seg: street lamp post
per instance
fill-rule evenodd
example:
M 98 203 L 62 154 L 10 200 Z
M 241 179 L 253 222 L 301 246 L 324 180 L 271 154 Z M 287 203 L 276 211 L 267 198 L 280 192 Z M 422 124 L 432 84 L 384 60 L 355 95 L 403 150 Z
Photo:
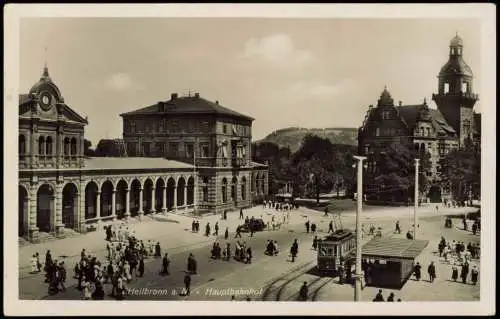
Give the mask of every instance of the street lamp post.
M 419 189 L 418 191 L 419 185 L 418 186 L 419 163 L 419 159 L 415 159 L 415 177 L 414 202 L 414 230 L 413 239 L 415 240 L 417 236 L 416 234 L 417 232 L 417 217 L 418 201 L 418 197 Z
M 367 157 L 359 156 L 353 156 L 357 161 L 357 199 L 356 222 L 356 266 L 355 297 L 355 301 L 361 301 L 361 282 L 362 278 L 361 261 L 362 254 L 361 247 L 361 218 L 363 195 L 362 179 L 363 165 L 363 161 Z

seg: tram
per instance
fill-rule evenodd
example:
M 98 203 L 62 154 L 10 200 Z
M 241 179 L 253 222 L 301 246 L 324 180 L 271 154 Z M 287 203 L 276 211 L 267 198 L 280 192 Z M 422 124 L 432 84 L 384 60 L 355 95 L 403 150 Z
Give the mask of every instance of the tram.
M 319 272 L 336 274 L 339 272 L 341 265 L 349 267 L 350 264 L 355 256 L 356 244 L 356 238 L 355 233 L 347 229 L 340 229 L 340 230 L 323 238 L 318 241 L 317 268 Z

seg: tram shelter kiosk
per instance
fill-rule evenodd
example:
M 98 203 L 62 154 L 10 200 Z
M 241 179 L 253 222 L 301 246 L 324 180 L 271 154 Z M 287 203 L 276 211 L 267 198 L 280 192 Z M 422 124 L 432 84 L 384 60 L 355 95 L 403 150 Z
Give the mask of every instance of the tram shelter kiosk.
M 368 277 L 367 285 L 382 288 L 393 288 L 398 289 L 402 288 L 413 272 L 414 266 L 416 264 L 415 260 L 428 245 L 428 241 L 424 240 L 411 240 L 404 238 L 393 238 L 387 237 L 383 238 L 376 238 L 365 244 L 362 248 L 362 259 L 363 269 Z

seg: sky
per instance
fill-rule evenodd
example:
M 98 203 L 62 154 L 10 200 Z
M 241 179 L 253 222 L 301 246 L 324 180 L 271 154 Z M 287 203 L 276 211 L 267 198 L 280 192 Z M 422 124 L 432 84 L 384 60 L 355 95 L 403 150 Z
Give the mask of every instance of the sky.
M 386 85 L 396 103 L 413 104 L 422 102 L 426 98 L 431 107 L 436 108 L 430 97 L 437 91 L 437 74 L 448 59 L 449 41 L 458 33 L 464 41 L 464 59 L 475 74 L 474 89 L 480 96 L 480 25 L 477 20 L 451 19 L 364 19 L 320 18 L 308 19 L 286 18 L 24 18 L 20 20 L 19 49 L 20 93 L 25 93 L 39 80 L 46 61 L 52 79 L 60 89 L 66 104 L 90 121 L 84 134 L 94 147 L 101 138 L 122 138 L 122 121 L 119 114 L 168 100 L 172 93 L 200 92 L 200 96 L 255 118 L 252 131 L 254 140 L 259 140 L 275 130 L 293 126 L 309 128 L 338 127 L 360 127 L 370 104 L 375 104 Z M 474 109 L 479 112 L 481 107 L 479 100 Z

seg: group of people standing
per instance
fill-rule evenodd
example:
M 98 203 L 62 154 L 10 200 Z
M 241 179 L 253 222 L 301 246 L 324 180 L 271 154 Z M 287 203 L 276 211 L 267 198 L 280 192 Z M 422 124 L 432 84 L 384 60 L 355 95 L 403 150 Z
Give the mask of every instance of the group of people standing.
M 269 200 L 269 201 L 264 200 L 263 203 L 263 208 L 265 208 L 274 209 L 278 211 L 283 210 L 287 211 L 289 210 L 298 209 L 299 207 L 297 204 L 293 203 L 282 202 L 274 201 Z

